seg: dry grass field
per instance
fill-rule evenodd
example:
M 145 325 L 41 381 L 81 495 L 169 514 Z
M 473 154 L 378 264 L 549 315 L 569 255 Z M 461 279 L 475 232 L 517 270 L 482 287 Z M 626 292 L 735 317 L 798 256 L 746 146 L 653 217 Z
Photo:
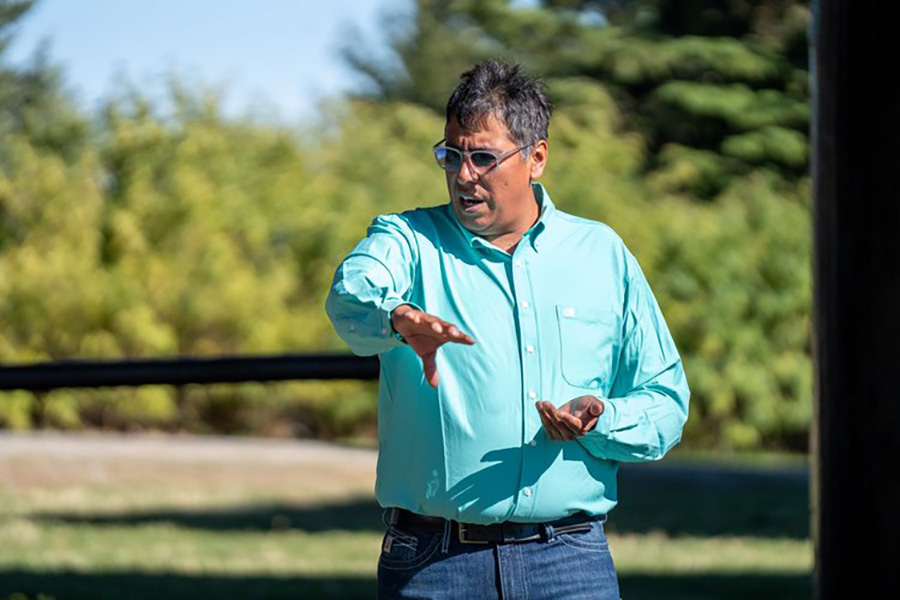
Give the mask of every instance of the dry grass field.
M 371 450 L 304 441 L 140 435 L 0 434 L 0 599 L 198 598 L 261 599 L 294 598 L 371 598 L 382 530 L 381 513 L 372 496 L 375 456 Z M 801 464 L 752 465 L 690 460 L 675 454 L 658 465 L 624 465 L 620 478 L 620 503 L 607 524 L 624 599 L 809 598 L 812 548 L 808 538 L 808 482 Z

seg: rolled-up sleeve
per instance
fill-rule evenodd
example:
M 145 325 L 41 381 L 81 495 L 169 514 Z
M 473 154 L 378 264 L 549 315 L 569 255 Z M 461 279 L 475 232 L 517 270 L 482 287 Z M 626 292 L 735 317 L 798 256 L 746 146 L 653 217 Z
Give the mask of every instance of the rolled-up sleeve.
M 391 313 L 397 306 L 407 303 L 414 283 L 417 248 L 414 234 L 403 215 L 391 214 L 377 217 L 368 229 L 367 235 L 348 255 L 337 268 L 325 307 L 327 313 L 337 333 L 349 346 L 354 353 L 360 355 L 372 355 L 382 353 L 402 343 L 393 333 L 391 325 Z
M 623 334 L 619 366 L 608 398 L 599 397 L 604 403 L 605 409 L 594 429 L 578 441 L 595 457 L 621 461 L 647 461 L 660 459 L 681 440 L 682 429 L 687 419 L 690 393 L 682 362 L 658 304 L 637 261 L 629 252 L 626 260 L 630 279 L 626 285 Z

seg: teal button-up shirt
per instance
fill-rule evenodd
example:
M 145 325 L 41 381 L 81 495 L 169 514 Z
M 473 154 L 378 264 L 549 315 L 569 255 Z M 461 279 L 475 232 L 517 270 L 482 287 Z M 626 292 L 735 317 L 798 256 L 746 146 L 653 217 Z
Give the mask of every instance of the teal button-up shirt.
M 619 461 L 656 461 L 678 442 L 688 414 L 689 391 L 680 356 L 641 269 L 620 238 L 608 226 L 558 211 L 541 184 L 533 185 L 541 217 L 510 254 L 463 228 L 449 204 L 376 217 L 364 238 L 339 266 L 325 308 L 337 331 L 357 355 L 380 355 L 378 424 L 380 450 L 377 467 L 376 498 L 381 505 L 471 523 L 551 521 L 581 511 L 596 515 L 607 514 L 617 503 L 616 473 Z M 438 389 L 425 382 L 420 358 L 392 332 L 390 314 L 405 302 L 455 324 L 477 341 L 473 346 L 449 343 L 437 350 Z M 558 406 L 587 393 L 601 399 L 606 407 L 593 431 L 574 441 L 553 441 L 544 430 L 534 402 L 545 399 Z

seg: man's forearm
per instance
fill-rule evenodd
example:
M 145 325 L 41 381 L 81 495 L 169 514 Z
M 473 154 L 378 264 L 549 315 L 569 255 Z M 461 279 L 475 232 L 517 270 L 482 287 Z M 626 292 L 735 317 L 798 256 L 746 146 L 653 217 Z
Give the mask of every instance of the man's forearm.
M 350 256 L 339 268 L 326 302 L 326 311 L 339 336 L 344 340 L 356 355 L 372 355 L 382 353 L 402 343 L 391 326 L 391 314 L 394 309 L 406 302 L 392 290 L 392 280 L 384 265 L 368 257 Z
M 658 377 L 624 396 L 616 398 L 601 398 L 605 406 L 595 428 L 579 440 L 588 452 L 599 458 L 621 461 L 650 461 L 660 459 L 680 441 L 683 427 L 687 419 L 689 391 L 680 361 Z
M 410 293 L 416 256 L 413 235 L 405 218 L 399 215 L 378 216 L 369 228 L 367 235 L 342 262 L 337 269 L 326 303 L 325 309 L 337 333 L 357 355 L 372 355 L 384 352 L 403 343 L 394 334 L 391 324 L 391 313 L 396 307 L 409 302 L 403 297 Z

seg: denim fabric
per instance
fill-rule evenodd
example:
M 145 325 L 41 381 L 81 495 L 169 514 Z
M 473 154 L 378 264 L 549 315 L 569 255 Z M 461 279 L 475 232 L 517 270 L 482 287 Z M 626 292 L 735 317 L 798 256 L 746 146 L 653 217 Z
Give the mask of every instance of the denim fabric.
M 546 540 L 521 543 L 477 545 L 463 544 L 449 534 L 449 529 L 443 533 L 390 526 L 384 537 L 378 568 L 378 599 L 383 600 L 401 599 L 520 600 L 619 600 L 619 589 L 612 559 L 602 521 L 594 521 L 590 531 L 560 534 L 548 530 Z

